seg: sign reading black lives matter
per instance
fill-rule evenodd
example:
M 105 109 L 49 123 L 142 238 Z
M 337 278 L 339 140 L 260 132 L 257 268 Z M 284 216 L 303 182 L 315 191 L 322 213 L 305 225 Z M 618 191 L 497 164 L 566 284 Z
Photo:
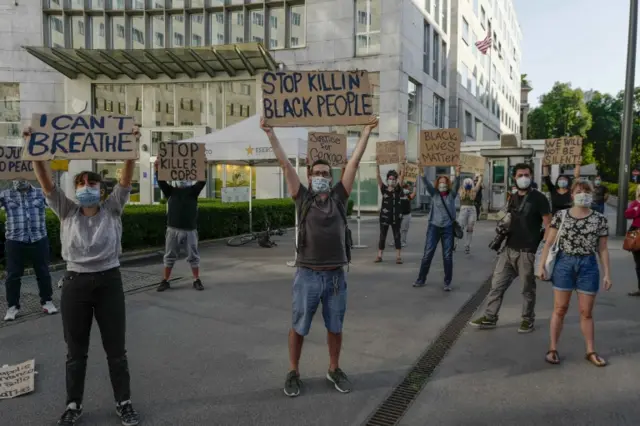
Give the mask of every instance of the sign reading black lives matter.
M 205 181 L 206 155 L 205 144 L 191 143 L 187 142 L 183 143 L 175 142 L 160 142 L 158 148 L 159 167 L 158 168 L 158 180 L 163 181 Z
M 31 161 L 21 160 L 23 147 L 13 146 L 0 146 L 0 180 L 24 179 L 27 180 L 35 180 L 35 175 L 33 169 L 33 165 Z
M 35 361 L 34 359 L 19 364 L 0 368 L 0 399 L 7 399 L 30 393 L 34 391 Z
M 373 115 L 373 96 L 367 71 L 285 71 L 281 72 L 265 72 L 262 78 L 263 104 L 263 115 L 266 125 L 276 127 L 334 126 L 367 124 Z
M 317 160 L 325 160 L 333 167 L 340 167 L 347 163 L 347 140 L 346 135 L 331 133 L 309 132 L 307 149 L 308 153 L 308 160 L 310 165 Z
M 24 147 L 22 158 L 26 160 L 50 160 L 54 158 L 77 159 L 93 159 L 126 160 L 139 159 L 139 145 L 133 133 L 135 124 L 133 117 L 81 115 L 53 114 L 34 114 L 31 123 L 31 134 Z
M 460 163 L 460 129 L 435 129 L 433 130 L 425 130 L 421 132 L 421 137 L 419 155 L 419 162 L 421 166 L 458 166 Z

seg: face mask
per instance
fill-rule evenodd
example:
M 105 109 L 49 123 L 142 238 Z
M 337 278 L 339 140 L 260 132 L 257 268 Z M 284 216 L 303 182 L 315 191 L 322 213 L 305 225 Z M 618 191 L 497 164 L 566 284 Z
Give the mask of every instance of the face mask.
M 311 186 L 313 191 L 317 193 L 325 193 L 329 192 L 331 188 L 330 183 L 330 179 L 319 176 L 313 176 L 311 182 Z
M 516 181 L 518 188 L 524 190 L 524 189 L 528 189 L 531 183 L 531 179 L 528 177 L 525 176 L 518 178 Z
M 467 190 L 471 190 L 473 187 L 474 186 L 470 184 L 466 184 L 465 186 L 464 184 L 464 188 Z
M 440 183 L 438 186 L 439 193 L 440 192 L 447 192 L 448 190 L 448 185 L 444 183 Z
M 11 183 L 13 184 L 13 189 L 16 190 L 24 190 L 28 189 L 30 184 L 26 181 L 22 180 L 15 180 Z
M 395 187 L 396 183 L 396 180 L 394 179 L 388 179 L 387 181 L 387 185 L 391 187 Z
M 406 196 L 407 195 L 411 192 L 407 189 L 404 189 L 403 192 Z
M 568 181 L 564 180 L 560 180 L 559 182 L 558 180 L 558 187 L 561 188 L 566 188 L 568 185 Z
M 595 180 L 595 185 L 599 186 L 601 184 L 601 180 Z
M 97 205 L 100 201 L 100 188 L 85 187 L 76 190 L 76 198 L 78 202 L 81 207 L 92 207 Z
M 579 194 L 575 194 L 573 200 L 573 204 L 578 207 L 590 207 L 592 204 L 593 199 L 592 194 L 588 193 L 577 193 Z
M 173 187 L 182 188 L 189 186 L 190 183 L 186 181 L 173 181 L 172 184 Z
M 517 188 L 512 189 L 512 194 L 516 194 L 518 192 Z

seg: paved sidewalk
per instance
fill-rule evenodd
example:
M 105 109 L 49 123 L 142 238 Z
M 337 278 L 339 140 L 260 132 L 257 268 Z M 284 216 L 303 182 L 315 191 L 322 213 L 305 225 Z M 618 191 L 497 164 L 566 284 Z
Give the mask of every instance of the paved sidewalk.
M 355 251 L 349 274 L 349 308 L 346 318 L 342 366 L 352 379 L 355 391 L 348 395 L 339 394 L 325 380 L 328 357 L 321 315 L 317 315 L 311 332 L 305 342 L 301 367 L 305 387 L 303 395 L 295 399 L 284 397 L 282 387 L 288 367 L 287 334 L 291 319 L 291 285 L 294 270 L 285 264 L 293 258 L 293 234 L 280 238 L 278 248 L 265 249 L 253 244 L 237 249 L 220 244 L 204 249 L 202 267 L 205 292 L 194 292 L 188 279 L 181 280 L 168 292 L 143 291 L 127 295 L 128 321 L 128 346 L 135 406 L 143 413 L 145 425 L 189 426 L 360 425 L 382 401 L 439 332 L 488 275 L 493 253 L 485 248 L 493 235 L 494 223 L 481 221 L 477 227 L 474 253 L 467 256 L 460 252 L 455 253 L 454 292 L 442 292 L 443 273 L 440 251 L 436 255 L 426 288 L 412 289 L 422 254 L 426 221 L 424 217 L 414 219 L 403 265 L 395 265 L 393 250 L 388 250 L 383 264 L 373 264 L 379 227 L 376 220 L 362 222 L 362 242 L 370 248 Z M 36 391 L 30 395 L 0 402 L 2 424 L 26 426 L 54 425 L 63 407 L 65 349 L 59 316 L 34 319 L 0 329 L 0 364 L 12 364 L 35 357 L 37 368 Z M 83 425 L 116 425 L 108 374 L 98 330 L 94 327 L 87 380 Z M 162 265 L 127 267 L 139 273 L 161 275 Z M 182 260 L 176 270 L 176 276 L 189 276 L 188 266 Z

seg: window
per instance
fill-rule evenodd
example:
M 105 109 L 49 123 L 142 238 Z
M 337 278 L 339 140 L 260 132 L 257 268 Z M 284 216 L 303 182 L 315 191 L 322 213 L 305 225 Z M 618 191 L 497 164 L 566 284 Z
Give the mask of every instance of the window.
M 173 34 L 172 41 L 173 42 L 172 47 L 181 47 L 185 44 L 184 40 L 184 36 L 186 32 L 185 29 L 184 17 L 181 13 L 177 15 L 172 15 L 170 20 L 171 26 L 171 30 Z
M 437 128 L 444 128 L 445 108 L 445 101 L 446 100 L 435 94 L 434 95 L 434 126 Z
M 461 86 L 466 88 L 467 87 L 468 73 L 468 67 L 464 64 L 462 64 L 460 68 L 460 84 Z
M 433 58 L 432 63 L 433 61 L 432 76 L 436 81 L 440 81 L 440 36 L 437 32 L 433 32 Z
M 285 48 L 286 36 L 286 29 L 284 24 L 285 20 L 285 11 L 284 7 L 273 7 L 269 9 L 269 34 L 270 42 L 270 49 Z
M 462 21 L 463 21 L 462 24 L 463 29 L 462 32 L 462 38 L 464 42 L 468 45 L 469 45 L 469 25 L 465 18 L 463 16 Z
M 305 5 L 299 6 L 290 6 L 290 21 L 289 26 L 290 40 L 289 38 L 291 48 L 298 47 L 305 45 L 306 26 L 305 23 Z
M 300 26 L 301 24 L 301 14 L 299 13 L 292 12 L 291 17 L 291 22 L 293 26 Z
M 478 17 L 479 11 L 479 0 L 473 0 L 473 10 L 476 17 Z
M 0 137 L 4 138 L 9 137 L 19 137 L 21 133 L 20 112 L 20 92 L 19 83 L 0 83 Z
M 211 31 L 211 35 L 212 44 L 224 44 L 224 16 L 223 12 L 218 12 L 211 15 L 210 19 Z
M 190 16 L 191 24 L 191 46 L 197 47 L 202 46 L 205 37 L 205 33 L 204 14 L 193 14 Z
M 431 32 L 431 28 L 430 24 L 426 21 L 424 21 L 423 47 L 423 71 L 428 74 L 431 74 L 430 69 L 431 64 L 430 61 L 430 54 Z
M 252 11 L 251 14 L 252 24 L 255 25 L 260 26 L 264 26 L 264 15 L 260 12 Z
M 473 130 L 473 118 L 471 114 L 467 111 L 465 111 L 465 134 L 468 136 L 473 137 L 474 135 Z
M 356 0 L 356 36 L 355 45 L 356 56 L 372 55 L 380 53 L 380 25 L 381 19 L 380 15 L 381 5 L 381 0 Z
M 447 53 L 447 45 L 445 41 L 442 41 L 442 48 L 441 52 L 442 56 L 441 65 L 441 82 L 444 87 L 448 86 L 447 85 L 447 71 L 448 73 L 447 66 L 448 62 Z
M 105 25 L 103 16 L 89 16 L 89 22 L 91 34 L 91 48 L 96 49 L 106 49 L 105 38 Z
M 244 24 L 244 14 L 241 12 L 234 11 L 230 13 L 230 37 L 229 39 L 233 42 L 240 43 L 244 43 L 244 35 L 245 31 Z
M 132 45 L 134 49 L 141 49 L 145 48 L 145 38 L 144 40 L 145 24 L 144 17 L 132 17 L 131 19 Z

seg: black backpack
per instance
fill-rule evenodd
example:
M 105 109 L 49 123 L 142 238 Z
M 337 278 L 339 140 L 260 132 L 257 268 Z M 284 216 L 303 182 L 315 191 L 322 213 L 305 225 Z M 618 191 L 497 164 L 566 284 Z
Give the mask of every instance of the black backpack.
M 305 236 L 304 225 L 309 211 L 315 201 L 315 195 L 308 195 L 306 199 L 303 202 L 300 211 L 300 218 L 298 226 L 298 245 L 296 249 L 299 254 L 299 248 L 305 245 Z M 345 205 L 334 200 L 336 205 L 345 225 L 345 247 L 348 263 L 351 263 L 351 252 L 353 244 L 352 234 L 348 224 Z

